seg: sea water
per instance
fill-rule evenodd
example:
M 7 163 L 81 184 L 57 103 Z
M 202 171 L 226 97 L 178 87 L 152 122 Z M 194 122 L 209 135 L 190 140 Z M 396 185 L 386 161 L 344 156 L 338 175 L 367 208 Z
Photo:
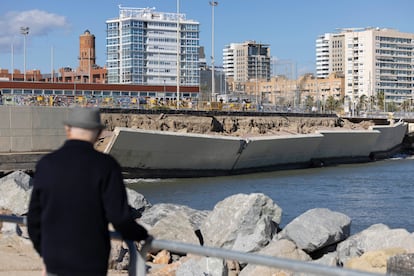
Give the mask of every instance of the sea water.
M 262 193 L 270 197 L 283 210 L 281 228 L 293 219 L 308 210 L 314 208 L 325 208 L 346 214 L 352 219 L 351 232 L 356 233 L 376 223 L 382 223 L 387 225 L 391 228 L 405 228 L 410 232 L 414 232 L 414 156 L 404 156 L 375 162 L 343 165 L 306 169 L 280 171 L 232 176 L 174 179 L 130 179 L 126 180 L 128 187 L 132 188 L 145 196 L 150 203 L 170 203 L 184 205 L 201 210 L 212 210 L 216 203 L 229 196 L 240 193 L 248 194 L 253 193 Z

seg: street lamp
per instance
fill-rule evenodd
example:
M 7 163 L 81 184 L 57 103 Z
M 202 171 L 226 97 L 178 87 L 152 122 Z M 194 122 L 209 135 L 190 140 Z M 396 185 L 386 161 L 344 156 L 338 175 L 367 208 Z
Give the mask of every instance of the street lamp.
M 218 2 L 216 1 L 210 1 L 209 3 L 212 7 L 212 46 L 211 44 L 212 52 L 211 60 L 212 66 L 212 100 L 214 99 L 215 91 L 215 74 L 214 55 L 214 7 L 218 5 Z
M 26 38 L 29 33 L 29 27 L 22 27 L 20 28 L 20 32 L 24 37 L 24 81 L 26 81 Z
M 163 80 L 164 86 L 164 94 L 163 101 L 165 105 L 166 103 L 166 80 L 165 79 Z
M 176 70 L 177 70 L 176 95 L 177 99 L 176 104 L 177 111 L 179 109 L 180 105 L 180 78 L 181 80 L 180 74 L 181 76 L 180 68 L 181 64 L 180 63 L 180 53 L 181 49 L 180 32 L 180 2 L 181 1 L 177 0 L 176 4 L 177 6 L 177 30 L 176 34 L 177 46 L 177 51 L 176 60 L 177 66 Z

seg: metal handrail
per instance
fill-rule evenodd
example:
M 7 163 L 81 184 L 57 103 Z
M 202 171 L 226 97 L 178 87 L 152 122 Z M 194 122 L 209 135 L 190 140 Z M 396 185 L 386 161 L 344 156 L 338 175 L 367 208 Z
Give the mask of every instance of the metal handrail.
M 283 269 L 296 272 L 300 272 L 313 273 L 314 275 L 337 276 L 378 276 L 379 274 L 368 273 L 336 267 L 294 260 L 280 258 L 252 253 L 240 252 L 226 249 L 209 247 L 177 242 L 164 240 L 153 240 L 151 244 L 141 249 L 141 253 L 145 256 L 146 252 L 149 248 L 156 249 L 166 249 L 173 252 L 182 253 L 191 253 L 204 256 L 220 258 L 226 260 L 236 260 L 248 263 Z M 145 275 L 141 270 L 139 275 Z
M 5 215 L 1 215 L 0 213 L 0 221 L 3 221 L 18 224 L 22 225 L 26 225 L 26 217 L 21 216 Z
M 203 256 L 214 257 L 226 260 L 236 260 L 248 263 L 283 269 L 296 272 L 302 272 L 311 273 L 315 275 L 334 276 L 377 276 L 381 274 L 363 272 L 341 268 L 306 262 L 280 258 L 252 253 L 240 252 L 226 249 L 203 246 L 164 240 L 152 240 L 142 244 L 140 252 L 133 241 L 126 241 L 130 255 L 128 273 L 129 276 L 145 276 L 147 268 L 145 262 L 147 253 L 152 249 L 165 249 L 172 252 L 185 254 L 190 253 Z M 26 217 L 0 215 L 0 221 L 4 221 L 19 224 L 26 224 Z M 115 232 L 111 232 L 111 239 L 122 239 L 121 235 Z

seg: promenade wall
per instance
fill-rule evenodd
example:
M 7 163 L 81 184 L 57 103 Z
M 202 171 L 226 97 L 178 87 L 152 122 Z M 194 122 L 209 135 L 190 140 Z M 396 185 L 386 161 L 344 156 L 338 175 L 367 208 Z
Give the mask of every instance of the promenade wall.
M 0 106 L 0 153 L 8 153 L 12 152 L 16 153 L 27 152 L 46 152 L 55 149 L 61 145 L 65 138 L 65 133 L 61 123 L 68 117 L 68 108 L 57 107 L 55 108 L 51 107 L 21 106 Z

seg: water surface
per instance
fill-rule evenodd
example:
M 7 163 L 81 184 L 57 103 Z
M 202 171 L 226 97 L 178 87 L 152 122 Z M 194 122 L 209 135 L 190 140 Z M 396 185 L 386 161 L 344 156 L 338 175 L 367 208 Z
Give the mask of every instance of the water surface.
M 129 186 L 145 196 L 152 204 L 161 203 L 171 203 L 185 205 L 195 209 L 206 210 L 212 210 L 216 203 L 231 195 L 239 193 L 264 193 L 273 199 L 283 210 L 281 226 L 285 225 L 297 216 L 312 208 L 326 208 L 346 214 L 352 219 L 351 232 L 356 233 L 376 223 L 383 223 L 392 228 L 404 228 L 411 232 L 414 232 L 414 157 L 392 159 L 369 163 L 346 165 L 309 169 L 281 171 L 234 176 L 180 179 L 132 179 L 127 181 Z

